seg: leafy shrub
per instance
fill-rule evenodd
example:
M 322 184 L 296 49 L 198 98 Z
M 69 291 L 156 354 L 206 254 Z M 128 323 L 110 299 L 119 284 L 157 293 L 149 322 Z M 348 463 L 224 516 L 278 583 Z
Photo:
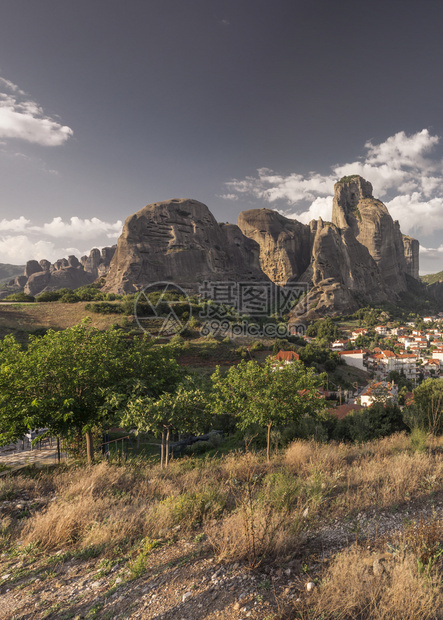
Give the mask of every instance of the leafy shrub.
M 106 302 L 106 301 L 102 302 L 88 303 L 85 307 L 86 310 L 94 313 L 105 314 L 122 314 L 123 312 L 122 304 L 118 304 Z
M 161 541 L 147 537 L 144 540 L 140 550 L 136 557 L 130 564 L 130 571 L 132 579 L 137 579 L 145 573 L 147 568 L 147 563 L 148 557 L 153 550 L 161 545 Z
M 265 347 L 264 346 L 262 342 L 258 340 L 255 340 L 252 344 L 250 348 L 251 353 L 252 352 L 264 350 Z
M 247 358 L 248 354 L 248 350 L 244 346 L 240 346 L 234 350 L 234 354 L 238 357 L 242 358 L 243 359 Z
M 42 293 L 36 297 L 36 301 L 44 303 L 49 302 L 54 302 L 59 300 L 61 296 L 60 291 L 47 291 Z
M 20 302 L 34 302 L 35 298 L 22 292 L 18 292 L 20 293 L 16 293 L 9 295 L 3 299 L 3 301 Z
M 76 303 L 81 300 L 77 297 L 77 296 L 74 291 L 69 291 L 61 296 L 58 301 L 61 303 Z

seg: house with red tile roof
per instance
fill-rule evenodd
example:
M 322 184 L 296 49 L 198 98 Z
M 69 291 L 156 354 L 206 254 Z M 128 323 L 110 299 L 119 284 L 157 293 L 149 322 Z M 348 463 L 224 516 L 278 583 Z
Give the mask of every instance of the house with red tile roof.
M 289 363 L 295 360 L 299 360 L 300 359 L 299 354 L 293 351 L 285 351 L 281 350 L 276 354 L 275 358 L 277 361 Z
M 338 419 L 342 419 L 355 411 L 361 411 L 364 407 L 360 405 L 356 404 L 342 404 L 328 410 L 330 413 Z
M 398 400 L 398 387 L 393 383 L 383 381 L 381 382 L 374 382 L 370 384 L 364 389 L 359 398 L 362 406 L 365 407 L 369 407 L 376 401 L 381 401 L 386 402 L 390 400 L 397 404 Z

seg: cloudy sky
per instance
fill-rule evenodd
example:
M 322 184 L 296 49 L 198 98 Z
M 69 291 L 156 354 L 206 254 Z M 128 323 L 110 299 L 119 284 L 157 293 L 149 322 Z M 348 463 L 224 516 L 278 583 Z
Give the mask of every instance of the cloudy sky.
M 72 253 L 82 255 L 93 247 L 115 243 L 125 218 L 150 202 L 181 197 L 195 198 L 207 204 L 219 221 L 235 222 L 240 211 L 265 205 L 306 222 L 316 217 L 330 218 L 334 182 L 345 174 L 359 173 L 374 184 L 374 195 L 384 201 L 403 231 L 421 240 L 421 273 L 443 270 L 443 81 L 441 77 L 443 4 L 438 0 L 392 0 L 364 2 L 349 0 L 2 0 L 0 12 L 0 261 L 21 264 L 32 258 L 53 260 Z

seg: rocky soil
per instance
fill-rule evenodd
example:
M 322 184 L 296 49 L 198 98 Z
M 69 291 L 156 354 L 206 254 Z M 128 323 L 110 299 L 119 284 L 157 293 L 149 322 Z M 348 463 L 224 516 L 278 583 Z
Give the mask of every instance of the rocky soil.
M 118 548 L 110 550 L 105 556 L 96 557 L 93 548 L 80 551 L 62 549 L 49 556 L 33 555 L 33 549 L 20 544 L 0 557 L 0 599 L 1 617 L 5 620 L 31 620 L 80 618 L 174 620 L 252 619 L 271 620 L 295 618 L 309 607 L 310 598 L 334 553 L 357 543 L 367 549 L 370 562 L 382 567 L 388 556 L 385 552 L 405 522 L 442 516 L 443 492 L 387 510 L 376 509 L 361 513 L 349 521 L 331 522 L 321 527 L 307 528 L 302 535 L 299 548 L 293 556 L 282 557 L 272 563 L 264 563 L 255 568 L 238 562 L 219 563 L 204 535 L 182 536 L 178 527 L 169 538 L 159 542 L 149 555 L 145 566 L 137 568 L 134 558 L 120 553 Z M 4 500 L 0 505 L 3 516 L 40 510 L 51 501 L 58 501 L 56 496 L 30 499 L 25 492 L 12 501 Z

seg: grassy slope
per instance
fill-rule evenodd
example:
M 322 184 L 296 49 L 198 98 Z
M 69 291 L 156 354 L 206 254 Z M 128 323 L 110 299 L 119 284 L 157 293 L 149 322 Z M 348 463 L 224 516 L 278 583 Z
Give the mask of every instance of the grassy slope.
M 220 458 L 174 460 L 166 471 L 144 461 L 123 464 L 100 463 L 91 468 L 71 465 L 36 475 L 32 471 L 0 480 L 0 502 L 4 511 L 0 539 L 0 591 L 3 619 L 28 618 L 31 604 L 34 620 L 81 618 L 182 618 L 230 620 L 247 616 L 255 620 L 285 620 L 289 618 L 405 619 L 436 618 L 443 603 L 441 542 L 443 530 L 440 508 L 443 497 L 443 466 L 441 437 L 421 446 L 422 451 L 415 451 L 408 436 L 398 435 L 363 445 L 336 445 L 297 441 L 265 463 L 263 453 L 236 453 Z M 318 583 L 311 595 L 306 590 L 306 582 Z
M 443 271 L 434 274 L 430 274 L 423 276 L 421 276 L 421 280 L 427 284 L 431 284 L 437 282 L 443 281 Z
M 86 301 L 73 304 L 67 304 L 55 302 L 47 303 L 23 304 L 6 305 L 0 303 L 0 338 L 12 332 L 20 340 L 26 339 L 27 335 L 41 329 L 63 329 L 77 324 L 86 317 L 90 316 L 92 325 L 101 329 L 109 328 L 112 324 L 122 324 L 129 319 L 120 315 L 108 315 L 94 314 L 85 310 Z
M 25 267 L 20 265 L 0 264 L 0 285 L 18 276 L 23 274 Z

